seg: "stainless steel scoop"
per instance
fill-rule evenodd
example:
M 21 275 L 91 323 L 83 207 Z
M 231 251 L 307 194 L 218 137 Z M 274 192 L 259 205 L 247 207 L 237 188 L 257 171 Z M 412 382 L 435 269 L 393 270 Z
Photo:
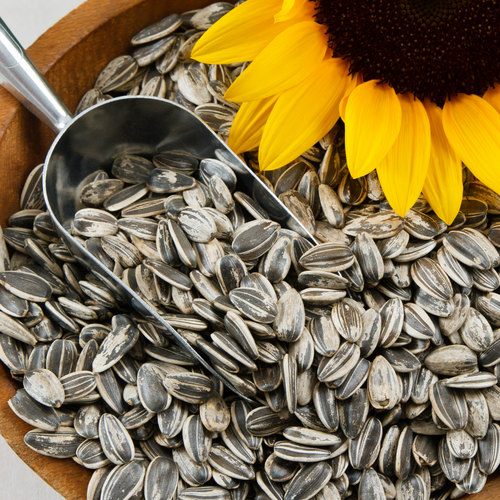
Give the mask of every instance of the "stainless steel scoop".
M 0 18 L 0 83 L 12 93 L 31 111 L 58 134 L 47 155 L 43 175 L 43 188 L 45 201 L 59 235 L 78 261 L 92 272 L 123 300 L 131 305 L 148 320 L 167 329 L 185 349 L 198 359 L 203 366 L 217 377 L 221 378 L 192 346 L 152 308 L 118 278 L 97 260 L 69 234 L 68 229 L 75 214 L 82 206 L 79 200 L 80 189 L 93 179 L 97 170 L 110 170 L 113 161 L 118 155 L 127 154 L 155 155 L 158 151 L 175 150 L 184 150 L 203 158 L 215 158 L 215 150 L 222 150 L 229 161 L 238 178 L 238 188 L 256 199 L 272 218 L 287 227 L 296 231 L 316 243 L 314 238 L 299 221 L 268 188 L 197 116 L 176 104 L 164 99 L 138 96 L 119 97 L 94 106 L 74 118 L 36 68 L 5 24 Z M 238 393 L 231 384 L 224 380 L 225 384 Z

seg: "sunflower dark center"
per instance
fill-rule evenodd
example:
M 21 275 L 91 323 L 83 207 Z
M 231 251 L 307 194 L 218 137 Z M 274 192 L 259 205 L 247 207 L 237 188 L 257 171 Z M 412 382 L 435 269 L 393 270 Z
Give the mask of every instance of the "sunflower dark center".
M 378 79 L 391 85 L 398 93 L 411 92 L 421 99 L 428 98 L 441 106 L 448 97 L 461 93 L 482 95 L 487 89 L 500 81 L 500 1 L 496 0 L 317 0 L 316 21 L 326 26 L 334 56 L 349 60 L 351 73 L 361 72 L 365 80 Z

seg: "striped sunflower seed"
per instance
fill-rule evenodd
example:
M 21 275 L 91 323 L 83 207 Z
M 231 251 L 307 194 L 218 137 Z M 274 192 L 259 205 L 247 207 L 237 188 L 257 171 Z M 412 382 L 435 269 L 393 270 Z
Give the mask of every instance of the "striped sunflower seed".
M 359 436 L 349 441 L 349 459 L 353 468 L 358 469 L 365 469 L 371 466 L 377 458 L 380 448 L 382 436 L 382 425 L 378 419 L 371 417 L 366 422 Z
M 332 475 L 332 469 L 326 462 L 319 462 L 321 463 L 308 465 L 302 468 L 287 485 L 288 486 L 284 496 L 284 500 L 308 500 L 313 497 L 326 486 Z
M 104 413 L 100 418 L 99 423 L 99 438 L 104 453 L 110 461 L 118 465 L 124 464 L 130 462 L 134 456 L 134 443 L 129 433 L 122 423 L 113 415 Z
M 247 464 L 238 458 L 227 448 L 221 445 L 213 445 L 208 458 L 208 463 L 216 470 L 233 478 L 243 480 L 250 480 L 255 478 L 255 473 L 252 465 Z
M 53 432 L 41 429 L 34 429 L 30 431 L 25 435 L 24 440 L 25 444 L 31 449 L 40 454 L 54 458 L 70 458 L 76 456 L 76 451 L 83 441 L 83 438 L 78 435 L 72 428 L 64 427 Z
M 177 466 L 170 458 L 156 457 L 148 466 L 144 481 L 144 500 L 171 500 L 176 493 L 178 482 L 179 474 Z
M 101 495 L 101 500 L 116 500 L 123 498 L 131 498 L 143 488 L 144 480 L 146 469 L 145 465 L 140 461 L 134 461 L 124 465 L 120 465 L 113 468 L 110 473 L 106 477 L 102 486 Z M 123 495 L 124 490 L 127 492 L 125 497 Z
M 194 404 L 199 404 L 207 401 L 210 399 L 213 389 L 212 383 L 208 377 L 204 375 L 195 373 L 187 373 L 168 374 L 163 380 L 163 384 L 170 394 L 183 401 Z
M 468 415 L 468 409 L 466 400 L 462 393 L 456 390 L 449 388 L 438 382 L 436 382 L 429 391 L 429 396 L 434 410 L 444 424 L 448 427 L 456 431 L 464 429 L 467 423 Z
M 13 397 L 7 402 L 12 411 L 22 420 L 35 427 L 49 431 L 54 431 L 60 426 L 60 419 L 52 407 L 46 406 L 39 403 L 29 396 L 24 389 L 19 389 Z

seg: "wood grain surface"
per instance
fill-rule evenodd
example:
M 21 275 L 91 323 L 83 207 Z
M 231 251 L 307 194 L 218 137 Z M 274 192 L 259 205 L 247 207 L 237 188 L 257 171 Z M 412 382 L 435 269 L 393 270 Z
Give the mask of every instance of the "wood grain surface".
M 91 88 L 97 76 L 106 63 L 115 57 L 130 52 L 131 48 L 129 41 L 133 35 L 146 26 L 174 12 L 178 13 L 208 5 L 213 0 L 88 0 L 46 32 L 28 49 L 28 53 L 70 110 L 74 110 L 82 95 Z M 26 176 L 32 168 L 43 161 L 55 134 L 27 111 L 4 89 L 0 88 L 0 223 L 4 228 L 8 217 L 19 209 L 19 195 Z M 18 386 L 9 376 L 8 370 L 0 362 L 0 433 L 19 457 L 43 479 L 68 500 L 85 500 L 87 483 L 92 473 L 70 460 L 57 460 L 36 454 L 24 445 L 23 437 L 31 427 L 16 417 L 6 403 L 15 393 Z M 468 498 L 475 500 L 491 500 L 500 498 L 500 478 L 495 474 L 480 494 Z

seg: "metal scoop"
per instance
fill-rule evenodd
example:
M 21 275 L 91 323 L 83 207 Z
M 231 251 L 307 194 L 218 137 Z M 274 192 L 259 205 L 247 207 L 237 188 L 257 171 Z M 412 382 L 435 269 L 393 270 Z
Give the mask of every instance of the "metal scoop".
M 115 98 L 94 106 L 74 118 L 28 57 L 19 43 L 0 18 L 0 83 L 31 111 L 58 134 L 46 157 L 43 175 L 43 189 L 45 201 L 59 235 L 78 261 L 93 273 L 124 301 L 131 305 L 148 320 L 167 329 L 185 349 L 213 374 L 221 378 L 195 349 L 155 310 L 96 259 L 67 232 L 76 212 L 83 207 L 79 199 L 81 188 L 93 179 L 97 170 L 110 170 L 113 161 L 117 156 L 126 154 L 155 155 L 158 151 L 175 150 L 185 150 L 200 158 L 215 158 L 215 151 L 219 150 L 238 177 L 238 188 L 256 199 L 273 219 L 303 235 L 315 243 L 315 239 L 261 180 L 194 114 L 174 103 L 160 98 L 133 96 Z M 238 393 L 225 379 L 225 384 Z

